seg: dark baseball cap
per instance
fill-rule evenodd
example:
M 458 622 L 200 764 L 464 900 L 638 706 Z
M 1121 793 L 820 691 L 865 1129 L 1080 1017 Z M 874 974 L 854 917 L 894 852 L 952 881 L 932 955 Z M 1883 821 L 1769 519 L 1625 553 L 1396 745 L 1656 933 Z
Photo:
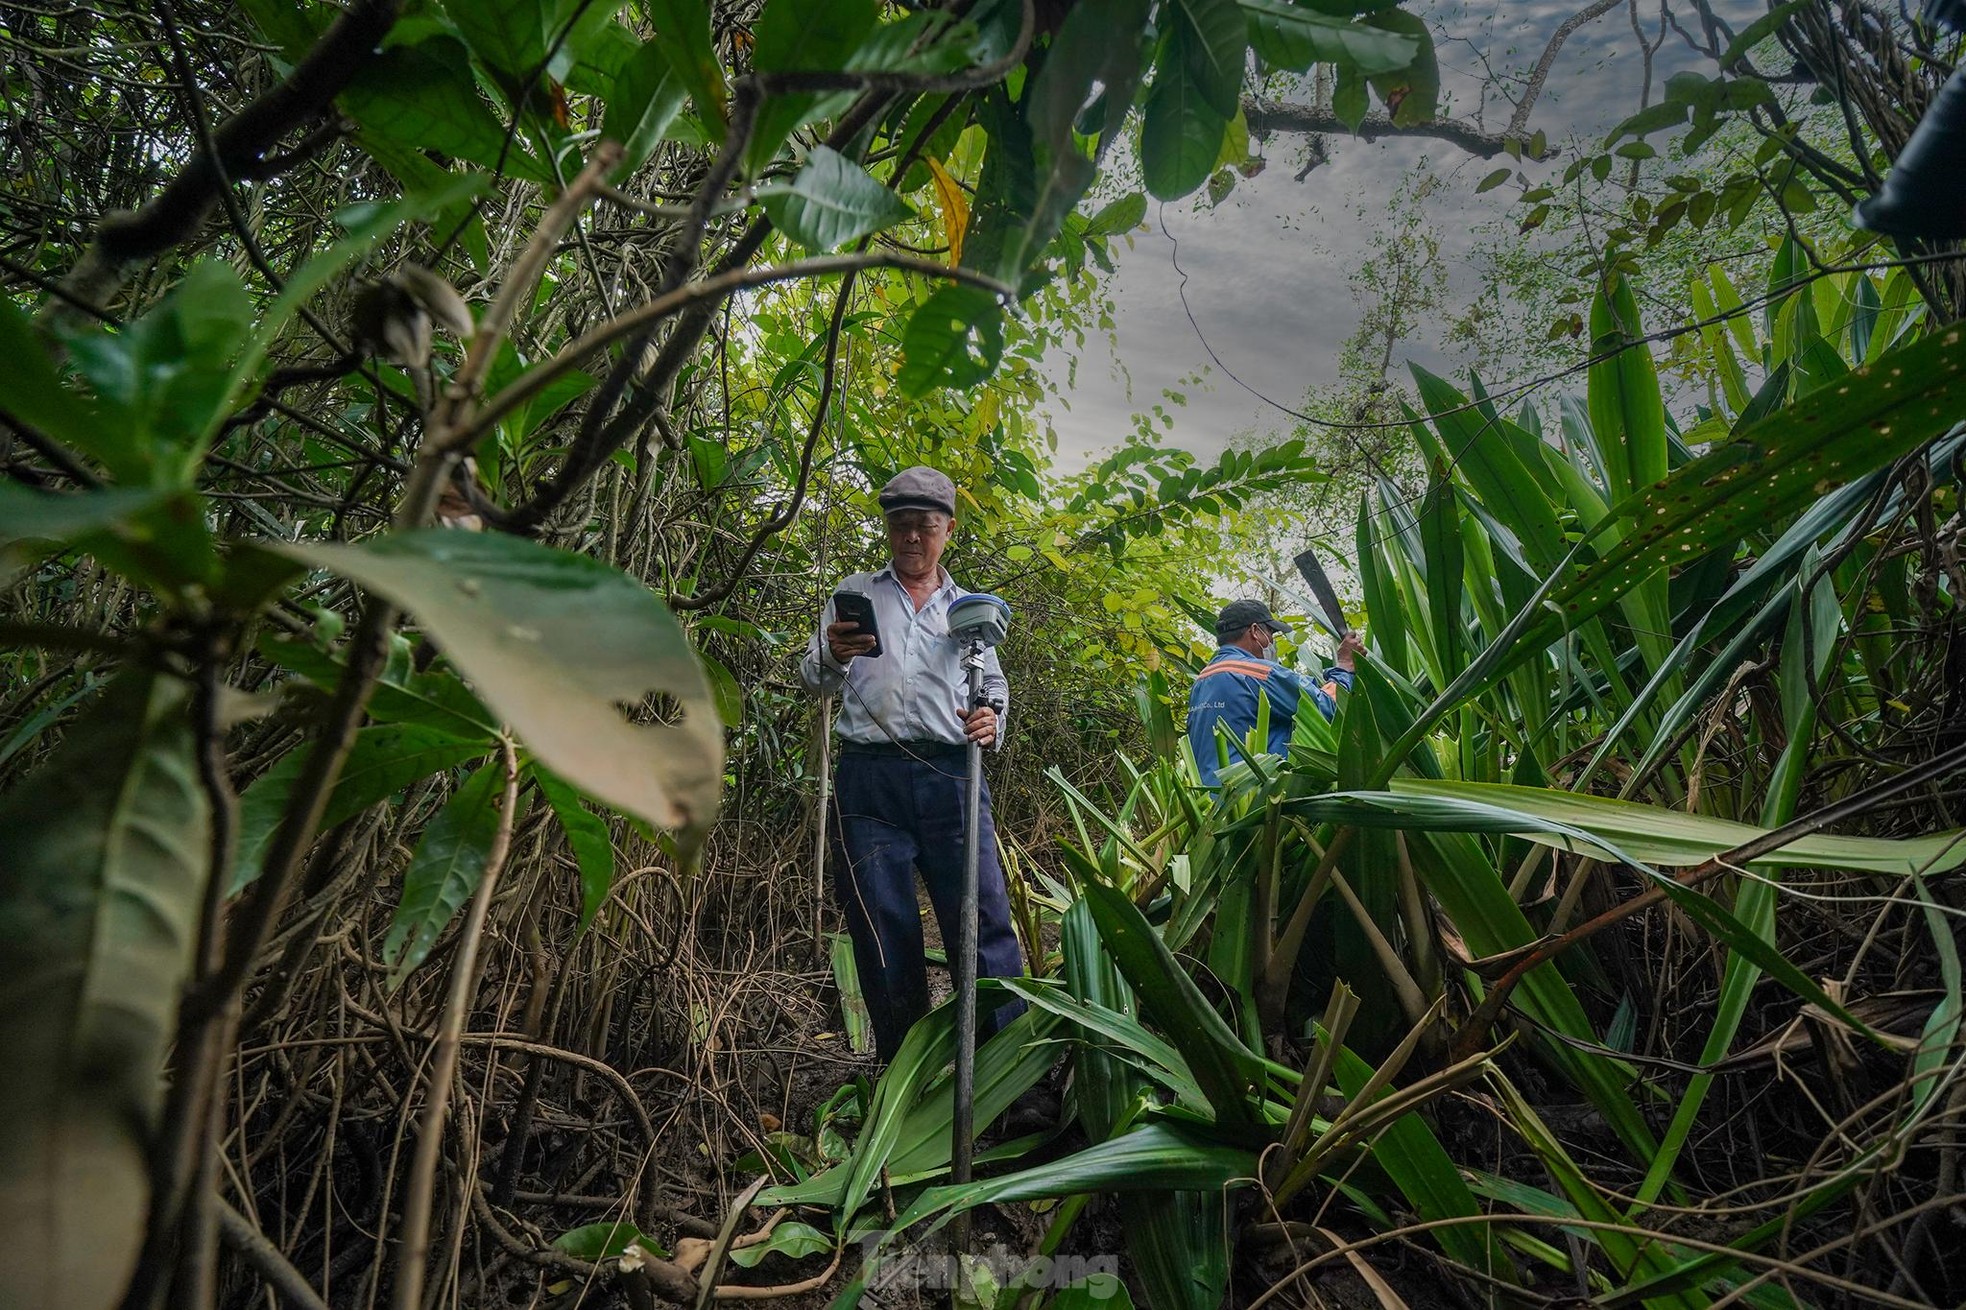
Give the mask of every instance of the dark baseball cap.
M 1231 636 L 1256 623 L 1263 623 L 1274 633 L 1284 633 L 1290 631 L 1289 626 L 1275 620 L 1266 604 L 1259 600 L 1251 599 L 1240 599 L 1229 603 L 1221 610 L 1216 623 L 1217 636 Z
M 898 473 L 885 485 L 877 497 L 884 515 L 908 509 L 918 509 L 938 511 L 953 518 L 955 513 L 955 487 L 953 481 L 942 472 L 925 466 L 914 466 Z

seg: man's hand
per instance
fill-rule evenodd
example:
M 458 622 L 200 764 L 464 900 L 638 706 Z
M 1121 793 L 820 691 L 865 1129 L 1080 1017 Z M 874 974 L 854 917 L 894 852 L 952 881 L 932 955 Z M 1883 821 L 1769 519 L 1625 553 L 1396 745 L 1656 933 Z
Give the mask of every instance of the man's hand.
M 841 621 L 830 624 L 825 631 L 829 650 L 836 663 L 844 664 L 851 658 L 873 651 L 877 638 L 872 634 L 862 634 L 858 623 Z
M 1357 630 L 1347 630 L 1340 642 L 1334 658 L 1334 666 L 1349 672 L 1355 671 L 1357 654 L 1363 650 L 1363 642 Z
M 996 711 L 988 705 L 971 709 L 962 716 L 967 739 L 984 748 L 992 747 L 996 740 L 998 728 Z

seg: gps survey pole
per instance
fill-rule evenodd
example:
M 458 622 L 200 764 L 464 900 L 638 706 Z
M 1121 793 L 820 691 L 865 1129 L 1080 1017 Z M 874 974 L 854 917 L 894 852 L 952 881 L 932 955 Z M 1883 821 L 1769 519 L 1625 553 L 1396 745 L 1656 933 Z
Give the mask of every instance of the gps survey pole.
M 972 738 L 967 742 L 963 872 L 956 950 L 949 954 L 956 1008 L 956 1043 L 952 1130 L 951 1183 L 960 1184 L 970 1181 L 973 1149 L 978 915 L 982 784 L 982 747 Z M 992 594 L 974 593 L 959 598 L 949 609 L 949 632 L 963 647 L 961 665 L 968 674 L 968 705 L 971 710 L 986 704 L 983 684 L 985 651 L 1003 641 L 1011 611 L 1007 603 Z M 955 1216 L 953 1240 L 959 1254 L 968 1248 L 969 1224 L 966 1209 Z

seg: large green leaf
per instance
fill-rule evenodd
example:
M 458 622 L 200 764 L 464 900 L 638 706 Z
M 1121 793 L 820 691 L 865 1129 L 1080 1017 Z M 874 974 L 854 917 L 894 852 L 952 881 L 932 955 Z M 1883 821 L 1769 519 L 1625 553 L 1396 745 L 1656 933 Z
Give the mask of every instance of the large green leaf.
M 544 60 L 549 27 L 560 5 L 552 0 L 454 0 L 445 10 L 470 47 L 472 53 L 511 83 L 538 72 Z
M 1413 36 L 1342 20 L 1284 0 L 1240 0 L 1240 8 L 1247 17 L 1250 45 L 1269 67 L 1304 73 L 1315 63 L 1332 63 L 1366 74 L 1393 73 L 1410 65 L 1419 53 L 1420 42 Z
M 99 533 L 129 526 L 136 515 L 156 505 L 169 494 L 142 488 L 97 490 L 65 495 L 32 491 L 9 483 L 0 484 L 0 577 L 10 573 L 25 552 L 14 549 L 22 542 L 39 543 L 54 547 Z M 0 317 L 6 313 L 5 304 L 0 304 Z
M 349 577 L 407 609 L 539 761 L 588 795 L 665 828 L 702 833 L 715 817 L 722 774 L 722 731 L 710 690 L 680 627 L 664 605 L 640 583 L 598 561 L 507 535 L 432 530 L 393 534 L 356 546 L 304 542 L 273 547 L 307 563 Z M 616 706 L 638 707 L 659 693 L 655 724 L 630 723 Z
M 1636 860 L 1667 866 L 1694 865 L 1767 834 L 1768 829 L 1731 820 L 1691 814 L 1626 800 L 1508 784 L 1398 778 L 1389 785 L 1396 794 L 1447 798 L 1521 812 L 1582 830 L 1611 843 Z M 1869 871 L 1900 876 L 1943 874 L 1966 864 L 1966 844 L 1959 829 L 1918 838 L 1891 839 L 1812 834 L 1748 862 L 1748 868 L 1811 867 Z M 1572 840 L 1554 832 L 1523 832 L 1523 836 L 1566 850 Z
M 481 758 L 489 750 L 489 740 L 461 738 L 453 732 L 423 724 L 404 723 L 374 726 L 359 730 L 331 794 L 320 826 L 326 830 L 399 793 L 412 784 L 441 771 Z M 306 760 L 307 750 L 295 748 L 241 793 L 239 808 L 239 843 L 230 887 L 234 893 L 257 879 Z
M 533 766 L 531 773 L 562 829 L 574 854 L 581 884 L 581 911 L 575 934 L 586 931 L 612 890 L 615 872 L 612 838 L 607 823 L 583 806 L 578 791 L 546 770 Z
M 1033 1200 L 1097 1192 L 1161 1192 L 1170 1190 L 1219 1193 L 1242 1179 L 1253 1181 L 1256 1161 L 1252 1151 L 1225 1146 L 1191 1128 L 1156 1122 L 1058 1160 L 995 1178 L 926 1189 L 893 1223 L 898 1232 L 926 1218 L 1002 1201 Z
M 484 878 L 500 827 L 506 778 L 504 768 L 495 763 L 475 770 L 425 828 L 405 873 L 403 893 L 383 945 L 382 958 L 393 966 L 392 985 L 399 983 L 423 961 L 445 927 Z
M 759 197 L 766 212 L 778 228 L 795 241 L 813 251 L 828 251 L 913 216 L 910 207 L 856 164 L 824 145 L 813 148 L 805 165 L 789 184 L 759 190 Z
M 91 402 L 67 387 L 29 317 L 8 299 L 0 298 L 0 355 L 9 365 L 0 376 L 0 410 L 16 421 L 79 452 L 93 454 L 121 477 L 128 478 L 131 470 L 141 471 L 131 434 L 118 425 L 105 424 Z
M 760 73 L 803 71 L 840 71 L 853 65 L 855 55 L 865 45 L 875 45 L 880 7 L 876 0 L 768 0 L 754 30 L 753 68 Z M 804 93 L 771 96 L 758 108 L 746 159 L 754 176 L 776 153 L 791 132 L 812 119 L 823 116 L 841 99 Z
M 1146 1304 L 1154 1310 L 1219 1310 L 1227 1296 L 1233 1244 L 1230 1229 L 1231 1198 L 1222 1190 L 1171 1189 L 1164 1191 L 1124 1191 L 1117 1198 L 1127 1248 L 1146 1294 Z
M 959 285 L 942 288 L 916 309 L 903 334 L 903 360 L 897 380 L 907 394 L 919 396 L 939 387 L 969 388 L 992 375 L 1003 353 L 1002 308 L 993 294 L 979 288 Z
M 1251 1103 L 1262 1087 L 1262 1064 L 1213 1008 L 1133 902 L 1116 888 L 1090 883 L 1082 893 L 1109 953 L 1153 1020 L 1181 1052 L 1222 1125 L 1253 1128 L 1258 1116 Z
M 1195 83 L 1214 112 L 1226 121 L 1237 114 L 1250 31 L 1236 0 L 1178 0 L 1172 9 L 1178 42 Z
M 547 183 L 553 180 L 550 171 L 527 151 L 521 138 L 509 137 L 505 126 L 481 94 L 472 75 L 467 48 L 453 37 L 440 33 L 415 44 L 391 46 L 369 63 L 339 98 L 343 109 L 362 126 L 415 150 L 432 150 L 530 181 Z
M 685 87 L 699 115 L 707 123 L 722 127 L 726 113 L 726 92 L 724 72 L 713 47 L 708 0 L 645 0 L 643 9 L 654 29 L 653 41 L 666 53 L 668 63 Z
M 193 266 L 163 300 L 120 330 L 93 329 L 71 336 L 68 349 L 77 373 L 88 380 L 98 400 L 99 418 L 83 451 L 101 460 L 119 482 L 179 487 L 188 481 L 189 469 L 175 456 L 199 451 L 203 437 L 221 416 L 232 393 L 232 362 L 245 351 L 253 307 L 237 274 L 225 263 L 211 259 Z
M 1176 28 L 1156 64 L 1155 76 L 1145 106 L 1141 140 L 1141 166 L 1147 191 L 1158 200 L 1180 199 L 1200 187 L 1214 169 L 1228 125 L 1228 116 L 1217 112 L 1208 102 L 1207 90 L 1197 80 L 1182 50 L 1181 27 Z
M 455 676 L 438 668 L 417 673 L 408 661 L 391 660 L 371 693 L 368 713 L 380 723 L 417 724 L 463 741 L 482 743 L 487 749 L 498 736 L 497 720 Z M 302 639 L 266 637 L 259 642 L 259 652 L 278 666 L 303 677 L 322 690 L 332 692 L 345 673 L 345 664 L 318 646 Z
M 1954 326 L 1852 372 L 1844 381 L 1817 390 L 1614 506 L 1611 518 L 1630 526 L 1623 540 L 1602 558 L 1574 565 L 1551 594 L 1551 605 L 1572 624 L 1598 612 L 1655 572 L 1697 557 L 1717 542 L 1740 539 L 1772 521 L 1780 521 L 1818 497 L 1920 447 L 1954 425 L 1966 393 L 1966 330 Z
M 603 125 L 603 136 L 623 145 L 621 176 L 632 174 L 649 158 L 677 116 L 691 85 L 677 66 L 669 45 L 661 39 L 652 39 L 637 49 L 614 76 Z
M 104 1310 L 117 1304 L 141 1247 L 148 1196 L 147 1141 L 159 1103 L 160 1074 L 194 945 L 201 894 L 209 866 L 209 808 L 197 775 L 185 684 L 164 674 L 124 673 L 71 729 L 59 749 L 0 802 L 0 1057 L 8 1069 L 0 1088 L 0 1305 L 65 1310 Z

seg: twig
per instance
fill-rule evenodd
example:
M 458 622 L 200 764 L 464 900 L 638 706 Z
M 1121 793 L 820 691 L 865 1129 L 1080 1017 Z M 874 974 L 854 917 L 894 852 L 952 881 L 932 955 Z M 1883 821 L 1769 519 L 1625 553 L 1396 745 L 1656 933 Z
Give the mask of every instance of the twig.
M 791 525 L 800 511 L 807 493 L 816 446 L 829 411 L 834 389 L 843 320 L 857 272 L 850 269 L 842 279 L 829 325 L 821 388 L 810 420 L 795 485 L 785 504 L 758 528 L 726 578 L 717 586 L 694 596 L 669 596 L 670 608 L 685 611 L 705 609 L 727 597 L 737 586 L 766 541 Z
M 493 891 L 510 846 L 518 786 L 518 762 L 510 737 L 500 741 L 505 778 L 497 829 L 459 939 L 444 1016 L 429 1059 L 429 1080 L 410 1174 L 404 1195 L 399 1257 L 393 1304 L 397 1310 L 420 1310 L 430 1243 L 429 1224 L 444 1122 L 465 1019 L 477 981 L 477 955 Z
M 572 371 L 586 356 L 682 310 L 718 301 L 741 290 L 802 278 L 885 268 L 944 278 L 1009 297 L 1016 293 L 1008 284 L 973 270 L 897 254 L 873 252 L 819 257 L 771 267 L 734 269 L 676 289 L 594 328 L 500 392 L 473 416 L 468 428 L 460 429 L 455 439 L 464 446 L 553 381 Z
M 326 1303 L 272 1242 L 239 1211 L 222 1199 L 217 1202 L 220 1236 L 225 1245 L 241 1256 L 259 1272 L 268 1285 L 298 1310 L 328 1310 Z

